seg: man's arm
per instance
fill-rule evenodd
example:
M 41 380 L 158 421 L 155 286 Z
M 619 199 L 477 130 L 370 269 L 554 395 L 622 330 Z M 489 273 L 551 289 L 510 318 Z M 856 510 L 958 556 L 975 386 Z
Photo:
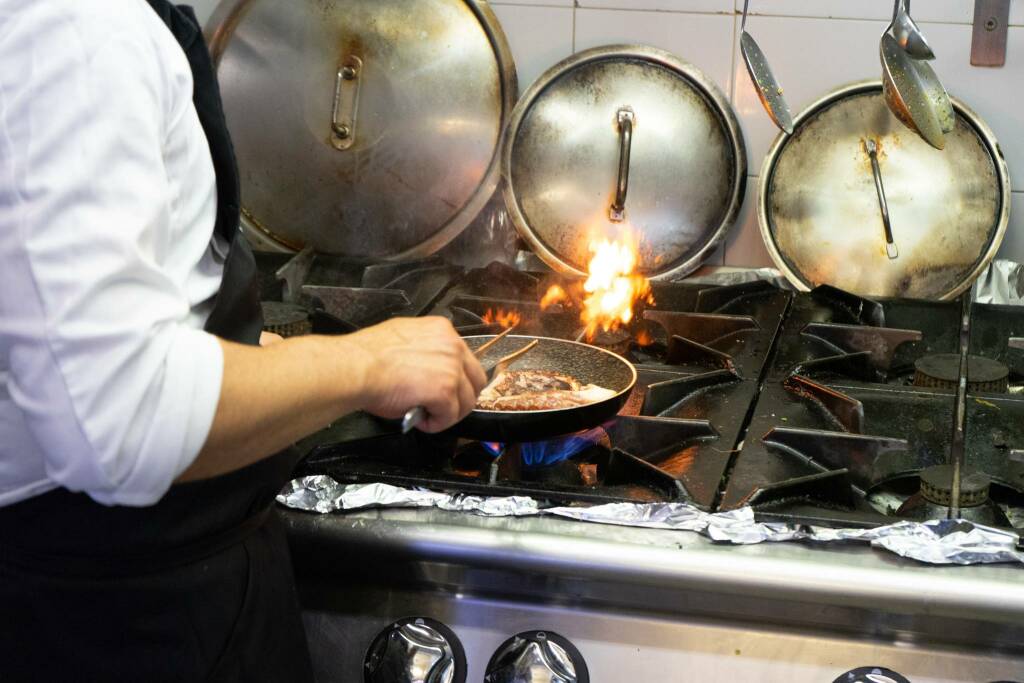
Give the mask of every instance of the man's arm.
M 226 343 L 194 327 L 189 295 L 166 271 L 161 258 L 170 241 L 191 237 L 175 222 L 171 205 L 175 193 L 162 154 L 169 122 L 168 85 L 150 40 L 126 20 L 115 29 L 73 14 L 74 3 L 24 3 L 13 16 L 0 13 L 0 202 L 0 348 L 9 372 L 5 386 L 44 456 L 47 477 L 70 490 L 86 492 L 100 503 L 142 506 L 157 502 L 175 480 L 207 477 L 250 464 L 357 407 L 394 418 L 413 405 L 424 404 L 432 415 L 425 428 L 439 430 L 466 412 L 483 375 L 445 320 L 396 321 L 340 338 L 311 337 L 254 349 Z M 129 3 L 123 12 L 150 19 L 145 3 Z
M 470 412 L 485 381 L 483 370 L 447 320 L 440 318 L 398 319 L 348 335 L 337 337 L 298 337 L 254 348 L 223 341 L 224 372 L 219 403 L 209 436 L 196 461 L 180 476 L 180 481 L 207 478 L 247 465 L 278 451 L 346 413 L 364 409 L 383 417 L 396 418 L 415 405 L 423 405 L 429 414 L 422 429 L 435 432 L 446 428 Z

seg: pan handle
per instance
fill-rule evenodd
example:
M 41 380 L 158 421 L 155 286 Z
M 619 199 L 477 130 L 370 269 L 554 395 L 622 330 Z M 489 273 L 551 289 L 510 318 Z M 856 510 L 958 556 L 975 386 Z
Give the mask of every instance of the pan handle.
M 336 150 L 343 151 L 349 149 L 355 142 L 356 125 L 359 93 L 363 70 L 362 60 L 358 56 L 350 55 L 342 63 L 337 72 L 332 114 L 330 143 Z
M 872 139 L 868 139 L 865 144 L 871 163 L 876 191 L 883 223 L 885 235 L 887 256 L 890 260 L 898 258 L 898 249 L 894 241 L 889 212 L 879 165 L 877 158 L 877 143 Z
M 617 117 L 620 147 L 617 182 L 615 199 L 609 210 L 610 219 L 614 222 L 622 222 L 624 218 L 625 203 L 628 190 L 631 147 L 635 115 L 631 108 L 623 107 L 618 110 Z

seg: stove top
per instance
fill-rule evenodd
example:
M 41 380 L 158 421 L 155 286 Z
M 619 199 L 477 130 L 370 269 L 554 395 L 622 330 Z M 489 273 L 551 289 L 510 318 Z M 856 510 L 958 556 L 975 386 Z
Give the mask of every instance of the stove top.
M 872 526 L 904 519 L 945 517 L 950 505 L 950 458 L 957 382 L 946 377 L 958 350 L 960 309 L 957 303 L 904 300 L 869 301 L 827 286 L 808 293 L 785 292 L 763 282 L 718 286 L 684 283 L 652 283 L 654 302 L 626 333 L 596 340 L 634 362 L 640 379 L 617 418 L 591 431 L 537 444 L 491 444 L 417 433 L 401 436 L 395 425 L 362 414 L 345 418 L 300 444 L 308 453 L 301 474 L 328 474 L 345 483 L 374 481 L 483 495 L 527 495 L 551 504 L 588 504 L 613 501 L 683 501 L 707 510 L 727 510 L 750 504 L 761 518 L 847 526 Z M 518 316 L 520 333 L 574 339 L 582 329 L 574 313 L 556 306 L 542 311 L 539 301 L 553 283 L 569 289 L 573 280 L 549 273 L 524 272 L 501 264 L 467 270 L 436 261 L 365 266 L 307 253 L 290 259 L 263 256 L 264 296 L 277 315 L 283 305 L 316 333 L 343 333 L 398 315 L 444 315 L 465 335 L 497 333 L 507 317 Z M 998 526 L 1024 528 L 1024 309 L 974 304 L 971 316 L 971 379 L 966 405 L 966 446 L 960 498 L 962 517 Z

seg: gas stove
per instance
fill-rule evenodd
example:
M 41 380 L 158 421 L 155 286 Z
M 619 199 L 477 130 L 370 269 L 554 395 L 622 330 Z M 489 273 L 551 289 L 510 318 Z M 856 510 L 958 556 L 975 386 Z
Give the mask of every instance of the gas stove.
M 797 294 L 760 282 L 721 286 L 684 283 L 653 283 L 653 302 L 624 334 L 601 335 L 594 341 L 626 356 L 638 369 L 638 383 L 617 417 L 590 431 L 538 443 L 492 444 L 443 435 L 400 434 L 395 425 L 363 415 L 348 416 L 299 445 L 307 454 L 298 474 L 327 474 L 344 483 L 375 482 L 489 496 L 527 495 L 543 505 L 678 501 L 716 512 L 751 506 L 759 519 L 849 527 L 946 517 L 955 504 L 961 517 L 1004 528 L 1024 525 L 1024 309 L 975 304 L 971 313 L 971 357 L 960 490 L 954 497 L 951 454 L 955 417 L 960 309 L 959 303 L 863 299 L 829 287 Z M 901 681 L 983 681 L 1024 677 L 1024 659 L 987 660 L 991 652 L 1018 653 L 1024 593 L 1007 582 L 1001 604 L 977 593 L 976 579 L 1020 582 L 1014 569 L 984 567 L 938 570 L 878 557 L 866 549 L 720 548 L 675 534 L 534 519 L 486 520 L 456 513 L 388 510 L 319 518 L 287 512 L 313 646 L 323 680 L 404 680 L 372 677 L 413 653 L 431 653 L 474 681 L 588 681 L 587 661 L 594 680 Z M 572 287 L 571 278 L 496 264 L 471 270 L 435 261 L 365 266 L 307 253 L 287 261 L 264 257 L 266 312 L 277 330 L 341 334 L 398 315 L 445 315 L 463 335 L 496 333 L 513 317 L 522 333 L 574 340 L 581 331 L 575 313 L 539 305 L 549 286 Z M 663 676 L 664 657 L 629 658 L 630 667 L 614 667 L 608 647 L 624 643 L 619 633 L 593 631 L 594 618 L 658 638 L 718 628 L 721 642 L 794 647 L 793 629 L 823 636 L 821 657 L 807 657 L 807 671 L 745 659 L 735 646 L 735 668 L 713 664 L 712 649 L 685 655 L 704 676 Z M 927 585 L 938 571 L 959 572 L 942 596 L 893 596 L 895 569 Z M 828 662 L 886 666 L 893 677 L 848 677 Z M 851 659 L 851 636 L 876 638 L 874 660 Z M 941 671 L 931 667 L 950 646 L 967 666 Z M 345 664 L 328 654 L 344 631 Z M 552 673 L 550 678 L 525 677 L 533 662 Z M 838 588 L 821 570 L 860 584 Z M 354 584 L 367 597 L 349 604 Z M 566 558 L 565 547 L 590 556 Z M 715 579 L 706 571 L 721 564 Z
M 869 301 L 826 286 L 804 295 L 782 291 L 762 281 L 730 286 L 654 283 L 654 302 L 630 332 L 606 342 L 637 365 L 638 383 L 617 418 L 596 430 L 543 443 L 490 445 L 443 436 L 401 435 L 390 425 L 354 417 L 313 438 L 304 473 L 328 473 L 344 483 L 373 481 L 484 495 L 527 495 L 555 504 L 625 501 L 682 501 L 712 511 L 751 505 L 763 518 L 848 526 L 873 526 L 899 519 L 929 519 L 948 516 L 951 472 L 949 464 L 957 370 L 958 304 L 907 300 Z M 570 285 L 570 281 L 552 274 L 522 272 L 499 264 L 468 271 L 433 262 L 365 268 L 356 286 L 316 284 L 319 272 L 337 278 L 342 268 L 312 264 L 300 289 L 312 314 L 312 328 L 354 329 L 394 315 L 443 314 L 465 335 L 500 332 L 500 318 L 518 319 L 523 333 L 570 339 L 580 332 L 576 317 L 561 309 L 543 311 L 538 303 L 551 284 Z M 1023 353 L 1009 344 L 1024 333 L 1024 311 L 983 304 L 973 309 L 974 339 L 967 424 L 968 444 L 962 517 L 1003 528 L 1024 525 L 1024 467 L 1017 449 L 1024 449 Z

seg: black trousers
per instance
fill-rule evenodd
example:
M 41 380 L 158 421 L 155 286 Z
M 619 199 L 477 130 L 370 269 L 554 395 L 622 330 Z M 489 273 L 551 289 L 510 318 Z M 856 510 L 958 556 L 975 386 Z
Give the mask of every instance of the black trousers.
M 0 683 L 60 683 L 69 682 L 192 683 L 204 681 L 310 683 L 313 677 L 285 534 L 271 507 L 274 494 L 295 463 L 294 454 L 285 453 L 215 479 L 174 486 L 159 504 L 146 508 L 103 507 L 82 494 L 58 490 L 0 510 Z

